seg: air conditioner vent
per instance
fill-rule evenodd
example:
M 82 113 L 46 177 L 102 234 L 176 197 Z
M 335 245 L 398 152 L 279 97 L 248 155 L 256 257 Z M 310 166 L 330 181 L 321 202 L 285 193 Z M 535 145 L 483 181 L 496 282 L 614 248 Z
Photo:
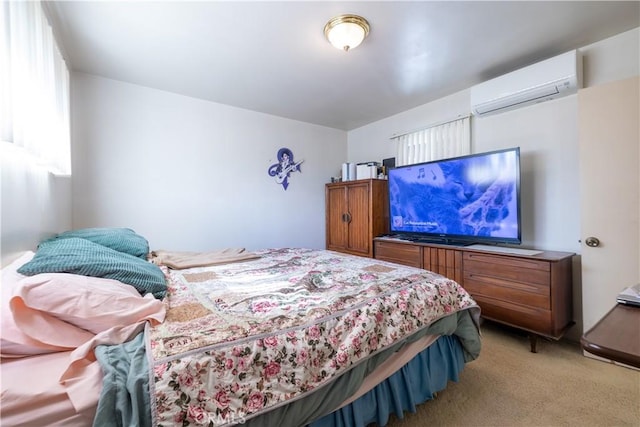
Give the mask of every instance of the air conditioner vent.
M 471 110 L 474 115 L 481 116 L 498 113 L 576 93 L 581 84 L 581 59 L 577 51 L 572 51 L 482 83 L 471 88 Z

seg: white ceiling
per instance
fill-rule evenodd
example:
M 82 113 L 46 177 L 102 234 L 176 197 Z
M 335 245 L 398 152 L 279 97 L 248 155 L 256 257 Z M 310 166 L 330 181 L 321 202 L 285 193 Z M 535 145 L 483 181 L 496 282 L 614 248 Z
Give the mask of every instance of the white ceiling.
M 285 1 L 275 2 L 204 1 L 196 2 L 172 1 L 56 1 L 47 3 L 57 37 L 61 39 L 65 56 L 74 70 L 243 108 L 339 129 L 350 130 L 437 99 L 518 68 L 640 26 L 640 1 L 531 1 L 498 2 L 470 1 L 396 1 L 374 2 Z M 371 25 L 370 35 L 359 47 L 347 53 L 336 49 L 324 39 L 323 27 L 332 16 L 352 12 L 365 17 Z

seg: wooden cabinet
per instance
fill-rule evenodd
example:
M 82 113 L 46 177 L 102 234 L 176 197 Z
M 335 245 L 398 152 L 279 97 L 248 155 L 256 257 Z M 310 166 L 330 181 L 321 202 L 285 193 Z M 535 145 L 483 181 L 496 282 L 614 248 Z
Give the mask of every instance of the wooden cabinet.
M 326 184 L 325 192 L 326 206 L 326 248 L 332 250 L 363 256 L 373 257 L 373 239 L 388 232 L 388 185 L 386 180 L 369 179 L 339 183 Z
M 572 253 L 544 251 L 531 255 L 515 253 L 503 253 L 477 249 L 471 247 L 454 247 L 432 244 L 406 242 L 395 239 L 380 238 L 375 240 L 375 258 L 431 270 L 456 281 L 467 290 L 481 307 L 481 315 L 486 318 L 531 332 L 531 351 L 536 352 L 536 338 L 539 335 L 559 340 L 573 323 L 572 314 Z

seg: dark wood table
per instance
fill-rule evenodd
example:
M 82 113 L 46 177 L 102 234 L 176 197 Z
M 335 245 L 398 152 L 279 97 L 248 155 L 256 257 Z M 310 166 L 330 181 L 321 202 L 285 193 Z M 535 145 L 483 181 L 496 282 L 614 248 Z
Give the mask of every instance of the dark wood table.
M 640 307 L 636 307 L 622 304 L 618 304 L 581 337 L 581 343 L 583 350 L 600 357 L 635 367 L 640 368 Z

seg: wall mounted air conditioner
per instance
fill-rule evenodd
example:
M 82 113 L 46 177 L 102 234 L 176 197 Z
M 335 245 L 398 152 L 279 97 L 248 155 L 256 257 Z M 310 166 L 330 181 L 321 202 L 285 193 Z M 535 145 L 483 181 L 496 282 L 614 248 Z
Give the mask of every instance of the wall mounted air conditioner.
M 502 112 L 576 93 L 582 82 L 582 59 L 577 49 L 557 56 L 490 80 L 471 87 L 471 112 L 478 117 Z

